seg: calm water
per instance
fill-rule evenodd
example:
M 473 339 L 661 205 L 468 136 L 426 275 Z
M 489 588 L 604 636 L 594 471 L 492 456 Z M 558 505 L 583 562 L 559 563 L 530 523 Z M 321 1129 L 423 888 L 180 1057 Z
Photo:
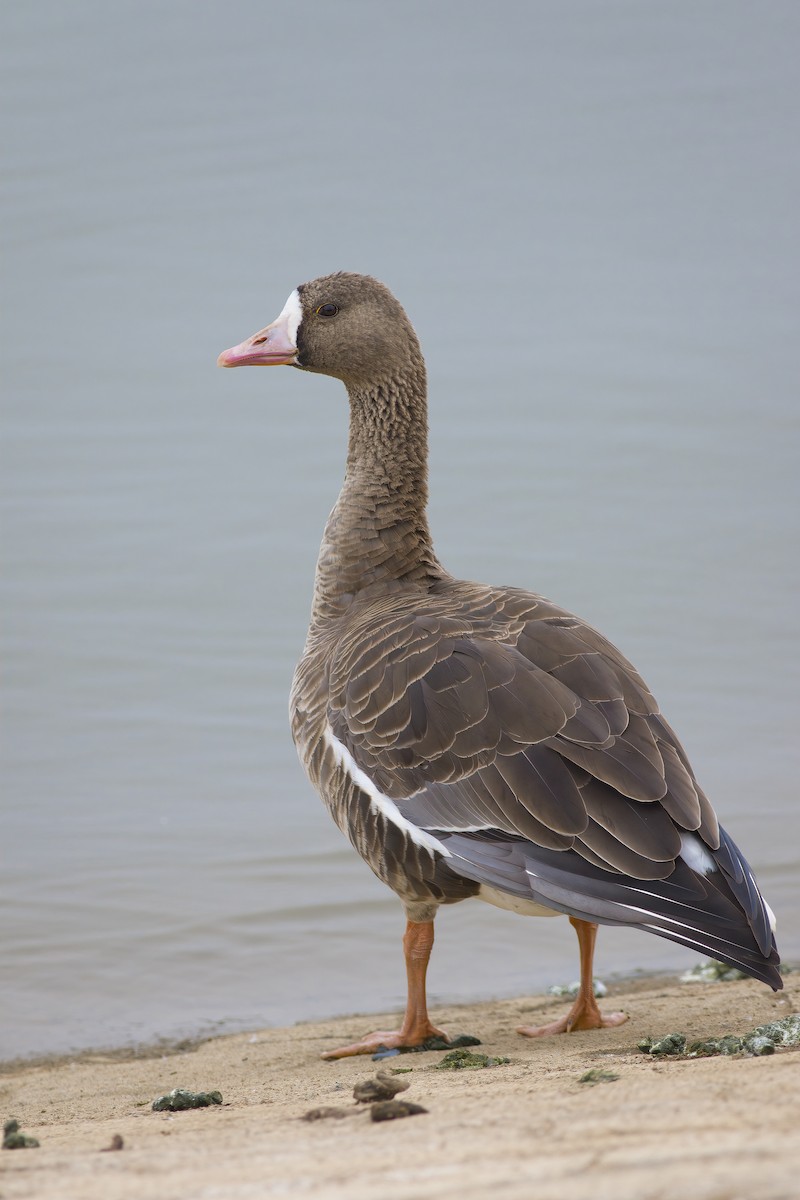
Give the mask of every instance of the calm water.
M 783 956 L 800 958 L 798 767 L 798 159 L 797 5 L 604 3 L 406 4 L 395 10 L 358 0 L 286 4 L 48 0 L 3 8 L 1 76 L 7 120 L 2 223 L 5 292 L 2 506 L 2 869 L 0 1058 L 401 1005 L 400 908 L 341 839 L 299 770 L 286 723 L 287 690 L 304 635 L 317 545 L 342 475 L 346 411 L 339 384 L 294 372 L 217 372 L 216 354 L 273 318 L 296 283 L 335 268 L 367 271 L 387 280 L 408 308 L 428 353 L 432 398 L 432 518 L 441 557 L 458 574 L 533 587 L 583 614 L 616 640 L 651 682 L 725 822 L 753 862 L 779 919 Z M 441 913 L 430 986 L 434 1000 L 512 994 L 576 976 L 575 944 L 565 921 L 530 921 L 469 903 Z M 606 930 L 598 954 L 599 973 L 691 965 L 691 953 L 648 936 Z

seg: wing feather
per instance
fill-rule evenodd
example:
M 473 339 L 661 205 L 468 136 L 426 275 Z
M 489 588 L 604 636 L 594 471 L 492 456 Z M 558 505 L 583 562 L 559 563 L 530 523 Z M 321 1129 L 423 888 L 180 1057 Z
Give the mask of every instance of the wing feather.
M 464 596 L 454 586 L 439 606 L 431 596 L 422 617 L 414 598 L 398 597 L 366 608 L 361 622 L 353 621 L 330 665 L 328 718 L 335 735 L 380 789 L 398 803 L 404 816 L 424 830 L 494 829 L 550 850 L 576 849 L 588 862 L 645 879 L 663 878 L 681 852 L 680 831 L 694 830 L 713 848 L 720 843 L 713 811 L 696 784 L 683 751 L 639 675 L 615 648 L 590 627 L 539 598 L 511 589 L 476 589 Z

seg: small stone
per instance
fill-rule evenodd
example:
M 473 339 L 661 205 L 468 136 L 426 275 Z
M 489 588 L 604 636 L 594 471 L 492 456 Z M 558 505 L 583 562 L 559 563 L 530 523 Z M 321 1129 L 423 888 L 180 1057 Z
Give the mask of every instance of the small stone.
M 408 1101 L 401 1101 L 392 1099 L 377 1102 L 372 1104 L 370 1112 L 372 1121 L 377 1122 L 392 1120 L 420 1114 L 425 1114 L 429 1111 L 419 1104 Z
M 152 1104 L 152 1111 L 169 1111 L 173 1112 L 206 1107 L 222 1104 L 222 1096 L 219 1091 L 201 1092 L 196 1093 L 180 1088 L 175 1088 L 169 1093 L 158 1097 Z
M 411 1082 L 393 1078 L 391 1074 L 381 1070 L 374 1079 L 366 1080 L 356 1084 L 353 1091 L 354 1099 L 360 1103 L 368 1103 L 385 1100 L 389 1100 L 399 1093 L 409 1088 Z

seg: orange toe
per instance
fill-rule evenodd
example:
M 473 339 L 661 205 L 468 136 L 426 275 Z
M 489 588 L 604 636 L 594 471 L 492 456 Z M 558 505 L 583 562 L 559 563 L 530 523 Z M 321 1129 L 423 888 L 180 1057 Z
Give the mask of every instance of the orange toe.
M 448 1034 L 429 1023 L 425 1026 L 408 1032 L 404 1030 L 382 1031 L 375 1031 L 359 1041 L 337 1049 L 323 1052 L 321 1058 L 329 1060 L 365 1054 L 373 1054 L 381 1048 L 391 1049 L 407 1048 L 412 1049 L 421 1045 L 429 1038 L 438 1037 L 449 1042 Z
M 528 1037 L 539 1037 L 571 1032 L 618 1026 L 624 1023 L 629 1017 L 623 1012 L 615 1012 L 604 1014 L 595 1008 L 582 1010 L 576 1013 L 572 1011 L 564 1017 L 555 1021 L 539 1026 L 522 1026 L 517 1028 L 517 1034 Z

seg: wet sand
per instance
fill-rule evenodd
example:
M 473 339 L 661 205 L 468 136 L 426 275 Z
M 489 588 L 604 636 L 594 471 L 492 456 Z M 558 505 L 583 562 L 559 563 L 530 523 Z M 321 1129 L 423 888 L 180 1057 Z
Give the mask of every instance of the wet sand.
M 468 1033 L 481 1037 L 480 1052 L 511 1059 L 508 1064 L 475 1071 L 434 1071 L 442 1051 L 389 1058 L 383 1068 L 411 1068 L 403 1097 L 425 1106 L 428 1114 L 377 1124 L 364 1106 L 347 1120 L 302 1121 L 302 1114 L 318 1106 L 353 1107 L 352 1086 L 381 1068 L 364 1057 L 323 1063 L 319 1052 L 395 1022 L 387 1014 L 344 1018 L 215 1039 L 167 1053 L 93 1054 L 59 1061 L 7 1067 L 0 1077 L 0 1112 L 40 1140 L 40 1149 L 0 1151 L 0 1195 L 7 1200 L 185 1200 L 189 1198 L 322 1197 L 334 1200 L 478 1200 L 495 1195 L 506 1200 L 605 1200 L 673 1200 L 793 1200 L 800 1192 L 800 1047 L 757 1058 L 653 1059 L 636 1049 L 639 1039 L 681 1031 L 691 1041 L 732 1032 L 740 1036 L 757 1025 L 800 1011 L 800 974 L 792 973 L 777 996 L 753 981 L 680 984 L 674 978 L 624 983 L 610 989 L 605 1006 L 624 1009 L 631 1018 L 620 1028 L 532 1040 L 516 1036 L 515 1025 L 553 1019 L 566 1009 L 564 999 L 540 997 L 437 1009 L 433 1017 L 453 1035 Z M 222 1092 L 223 1106 L 174 1114 L 151 1112 L 152 1099 L 176 1087 Z M 617 1080 L 591 1086 L 577 1082 L 586 1071 L 598 1068 L 619 1075 Z M 125 1143 L 120 1152 L 101 1153 L 118 1133 Z

